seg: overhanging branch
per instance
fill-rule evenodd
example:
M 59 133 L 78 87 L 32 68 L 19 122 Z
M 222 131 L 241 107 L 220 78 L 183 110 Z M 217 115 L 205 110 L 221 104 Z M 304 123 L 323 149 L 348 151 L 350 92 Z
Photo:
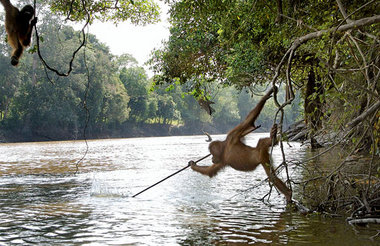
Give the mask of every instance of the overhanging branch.
M 353 120 L 347 124 L 347 127 L 350 128 L 354 127 L 364 120 L 367 116 L 371 115 L 377 111 L 380 107 L 380 101 L 378 101 L 367 110 L 361 114 Z
M 347 24 L 337 27 L 333 27 L 328 29 L 322 30 L 316 32 L 310 33 L 306 35 L 296 39 L 293 43 L 290 49 L 296 49 L 302 44 L 312 39 L 320 37 L 325 34 L 331 32 L 343 32 L 349 30 L 355 29 L 360 27 L 369 25 L 374 24 L 380 22 L 380 15 L 376 15 L 376 16 L 369 17 L 354 21 L 351 22 Z
M 360 20 L 353 21 L 347 24 L 327 29 L 314 32 L 308 34 L 298 38 L 294 41 L 277 66 L 275 72 L 275 74 L 272 80 L 272 86 L 275 87 L 275 84 L 280 74 L 280 71 L 285 62 L 287 56 L 289 55 L 288 61 L 291 61 L 296 49 L 301 45 L 313 39 L 321 37 L 321 36 L 330 32 L 342 32 L 373 24 L 380 22 L 380 15 L 376 15 L 374 16 L 360 19 Z M 292 102 L 294 98 L 291 98 L 285 102 L 281 106 L 277 99 L 277 94 L 275 90 L 274 95 L 274 99 L 275 103 L 279 110 L 283 108 Z M 287 76 L 290 78 L 289 69 L 287 72 Z

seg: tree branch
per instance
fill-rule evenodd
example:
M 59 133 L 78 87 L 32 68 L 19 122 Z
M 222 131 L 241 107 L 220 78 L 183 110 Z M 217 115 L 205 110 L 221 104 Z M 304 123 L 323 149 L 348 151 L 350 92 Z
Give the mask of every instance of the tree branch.
M 302 44 L 310 40 L 321 37 L 321 36 L 330 32 L 338 32 L 336 31 L 343 32 L 349 30 L 358 28 L 364 26 L 369 25 L 380 22 L 380 15 L 374 15 L 376 16 L 369 17 L 354 21 L 344 25 L 331 28 L 310 33 L 296 39 L 288 50 L 283 57 L 280 62 L 276 67 L 275 74 L 271 82 L 273 87 L 275 87 L 275 84 L 280 74 L 280 71 L 284 63 L 287 56 L 290 56 L 288 60 L 292 61 L 291 60 L 295 50 Z M 279 103 L 277 97 L 277 93 L 278 92 L 274 91 L 274 101 L 276 106 L 280 109 L 284 108 L 287 105 L 291 103 L 293 99 L 288 100 L 281 105 Z
M 346 10 L 343 5 L 341 1 L 340 0 L 336 0 L 337 3 L 340 11 L 343 16 L 343 17 L 346 21 L 348 23 L 352 22 L 351 18 L 350 20 L 347 14 Z
M 377 111 L 380 107 L 380 101 L 378 101 L 373 105 L 368 109 L 368 110 L 364 112 L 356 118 L 347 124 L 348 129 L 349 128 L 353 128 L 354 127 L 361 122 L 368 116 L 372 114 Z
M 369 25 L 380 22 L 380 15 L 375 15 L 375 16 L 364 18 L 359 20 L 353 21 L 350 23 L 337 27 L 333 27 L 328 29 L 322 30 L 316 32 L 310 33 L 306 35 L 296 39 L 293 43 L 290 49 L 296 49 L 302 44 L 312 39 L 320 37 L 325 34 L 331 32 L 340 31 L 338 32 L 343 32 L 349 30 L 358 28 L 364 26 Z
M 44 68 L 49 70 L 55 73 L 59 76 L 63 76 L 65 77 L 69 76 L 73 68 L 73 63 L 76 55 L 80 50 L 81 48 L 85 46 L 87 40 L 86 39 L 85 29 L 88 25 L 90 23 L 91 17 L 89 13 L 86 8 L 84 0 L 82 0 L 82 4 L 87 17 L 86 23 L 83 26 L 81 31 L 83 39 L 80 45 L 79 46 L 72 54 L 71 60 L 69 62 L 69 67 L 67 72 L 66 73 L 62 72 L 60 72 L 56 69 L 52 67 L 46 62 L 41 53 L 40 48 L 40 39 L 37 27 L 35 27 L 35 32 L 37 48 L 37 53 L 44 66 Z M 73 3 L 73 1 L 72 0 L 71 7 Z M 69 16 L 66 18 L 69 19 Z

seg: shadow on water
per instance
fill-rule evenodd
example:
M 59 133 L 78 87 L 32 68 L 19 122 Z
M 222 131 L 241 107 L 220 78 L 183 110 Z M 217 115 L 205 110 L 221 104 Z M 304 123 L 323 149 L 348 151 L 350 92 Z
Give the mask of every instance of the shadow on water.
M 16 244 L 69 245 L 95 244 L 100 245 L 114 244 L 119 245 L 241 245 L 252 244 L 261 245 L 302 244 L 329 245 L 376 245 L 380 241 L 370 239 L 380 228 L 355 228 L 348 225 L 343 218 L 326 218 L 316 215 L 305 216 L 286 210 L 283 197 L 273 191 L 268 204 L 257 200 L 268 194 L 269 188 L 267 182 L 262 182 L 264 173 L 262 168 L 249 173 L 238 172 L 228 168 L 213 179 L 186 170 L 135 198 L 130 196 L 185 166 L 190 159 L 196 160 L 207 154 L 207 144 L 202 135 L 193 137 L 177 137 L 105 140 L 89 141 L 89 153 L 79 168 L 81 174 L 73 175 L 76 161 L 80 159 L 86 147 L 83 142 L 60 142 L 17 144 L 0 144 L 0 245 Z M 297 159 L 304 158 L 305 149 L 293 142 L 291 148 L 287 145 L 288 156 Z M 274 163 L 281 163 L 281 156 L 279 150 L 275 149 L 273 153 Z M 246 141 L 253 144 L 264 134 L 256 134 Z M 297 169 L 291 168 L 292 177 L 300 175 Z M 209 165 L 210 158 L 199 164 Z M 248 188 L 258 185 L 254 190 Z

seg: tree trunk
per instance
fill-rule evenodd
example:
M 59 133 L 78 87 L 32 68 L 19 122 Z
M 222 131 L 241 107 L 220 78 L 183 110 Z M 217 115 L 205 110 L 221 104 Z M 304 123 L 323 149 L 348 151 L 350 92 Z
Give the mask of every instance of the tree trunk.
M 315 74 L 314 70 L 314 66 L 312 65 L 308 76 L 308 80 L 306 86 L 305 99 L 304 103 L 305 117 L 305 121 L 309 129 L 309 136 L 311 140 L 311 147 L 316 148 L 320 147 L 320 146 L 314 137 L 315 132 L 322 127 L 322 107 L 323 103 L 320 98 L 323 93 L 323 86 L 321 82 L 317 80 Z
M 5 103 L 5 107 L 3 116 L 2 120 L 5 120 L 7 118 L 9 106 L 10 99 L 7 97 Z

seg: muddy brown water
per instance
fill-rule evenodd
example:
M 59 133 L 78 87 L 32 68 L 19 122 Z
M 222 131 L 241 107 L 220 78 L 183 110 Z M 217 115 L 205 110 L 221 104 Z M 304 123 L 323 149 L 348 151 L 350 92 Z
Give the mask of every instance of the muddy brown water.
M 238 172 L 228 167 L 212 179 L 187 169 L 133 199 L 132 195 L 187 165 L 188 160 L 196 160 L 208 154 L 206 136 L 175 137 L 114 139 L 88 141 L 88 153 L 80 164 L 78 174 L 73 174 L 76 164 L 82 157 L 86 149 L 85 141 L 74 141 L 31 143 L 0 144 L 0 245 L 208 245 L 279 245 L 283 244 L 296 245 L 310 244 L 315 245 L 380 245 L 379 237 L 371 240 L 380 228 L 372 226 L 367 228 L 353 227 L 347 224 L 344 218 L 327 218 L 316 215 L 306 216 L 287 210 L 284 198 L 276 192 L 272 192 L 268 202 L 258 201 L 269 192 L 269 185 L 262 181 L 265 174 L 261 167 L 253 172 Z M 297 160 L 311 155 L 306 148 L 297 143 L 291 143 L 291 147 L 285 143 L 287 157 Z M 247 144 L 255 145 L 258 139 L 269 134 L 252 134 L 247 140 Z M 281 152 L 277 146 L 273 151 L 273 160 L 277 166 L 281 161 Z M 290 176 L 300 178 L 301 172 L 295 168 L 290 168 Z M 210 157 L 198 164 L 203 165 L 210 165 Z M 223 139 L 223 136 L 215 136 L 215 139 Z

